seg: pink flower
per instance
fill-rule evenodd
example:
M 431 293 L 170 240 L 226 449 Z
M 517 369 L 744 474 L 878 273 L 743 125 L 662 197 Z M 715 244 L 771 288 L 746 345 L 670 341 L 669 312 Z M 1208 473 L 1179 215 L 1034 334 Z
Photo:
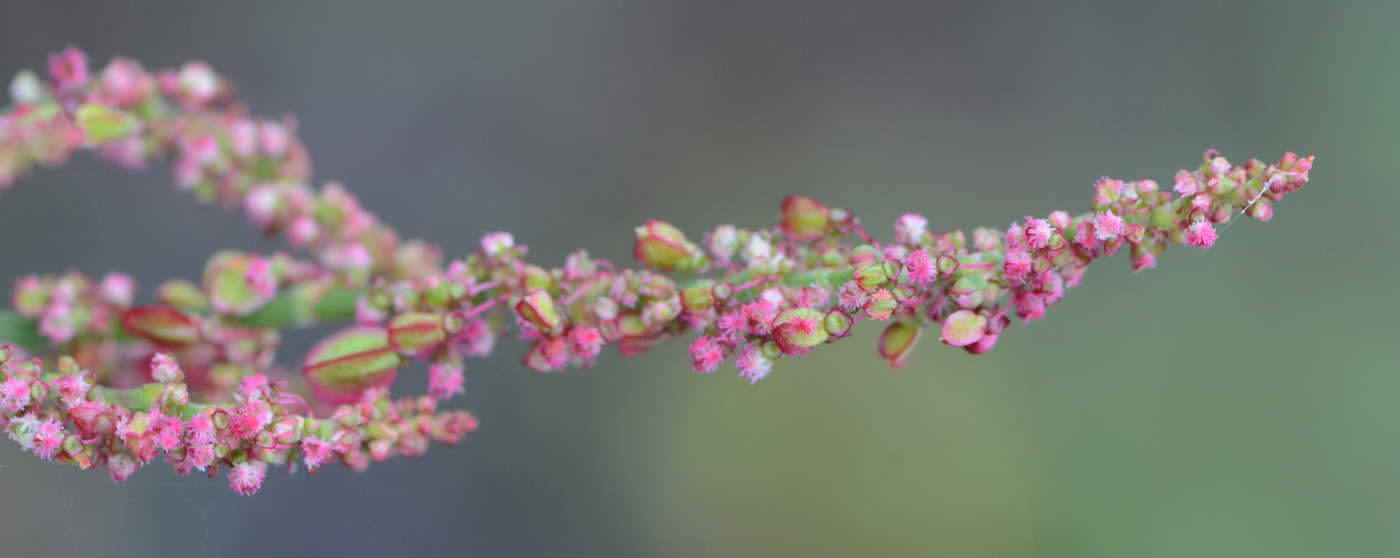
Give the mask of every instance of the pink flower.
M 150 359 L 150 366 L 151 376 L 156 382 L 165 383 L 172 383 L 181 381 L 183 378 L 183 374 L 177 362 L 168 353 L 157 353 Z
M 722 347 L 711 338 L 707 336 L 701 336 L 694 341 L 689 349 L 692 360 L 692 366 L 694 370 L 705 373 L 713 373 L 724 360 L 724 353 Z
M 267 464 L 261 461 L 251 461 L 236 465 L 229 470 L 228 477 L 230 489 L 241 495 L 247 496 L 257 493 L 261 488 L 266 474 Z
M 1048 245 L 1050 238 L 1054 231 L 1049 222 L 1044 219 L 1035 219 L 1027 218 L 1026 235 L 1027 245 L 1034 250 L 1042 249 Z
M 854 281 L 846 281 L 838 290 L 839 305 L 844 309 L 850 312 L 857 312 L 864 308 L 868 297 L 866 292 Z
M 135 287 L 133 279 L 128 275 L 120 273 L 108 273 L 103 278 L 100 285 L 100 291 L 104 300 L 110 304 L 118 306 L 131 306 Z
M 719 316 L 716 322 L 716 328 L 719 333 L 722 340 L 731 343 L 736 343 L 743 339 L 747 325 L 747 319 L 741 311 L 730 311 L 724 313 Z
M 29 405 L 31 397 L 30 382 L 26 378 L 19 376 L 13 376 L 0 383 L 0 405 L 8 412 L 15 412 Z
M 429 381 L 428 392 L 431 397 L 441 400 L 446 400 L 455 395 L 463 393 L 464 377 L 463 370 L 460 366 L 444 363 L 435 363 L 429 367 Z
M 57 390 L 60 398 L 66 406 L 71 407 L 77 405 L 85 400 L 88 393 L 92 386 L 85 374 L 81 373 L 65 375 L 52 383 Z
M 72 91 L 85 85 L 88 79 L 88 67 L 86 55 L 75 47 L 70 46 L 58 53 L 50 54 L 48 62 L 49 72 L 53 79 L 55 87 L 60 94 Z
M 745 329 L 750 333 L 758 335 L 767 335 L 771 330 L 772 320 L 776 315 L 776 311 L 772 304 L 763 300 L 759 300 L 743 305 L 741 311 L 747 323 Z
M 458 333 L 459 345 L 463 351 L 464 356 L 487 356 L 493 351 L 496 335 L 487 322 L 478 319 L 468 322 L 459 335 Z
M 308 436 L 301 441 L 301 447 L 303 454 L 303 462 L 307 468 L 314 471 L 326 462 L 331 456 L 333 452 L 331 445 L 315 436 Z
M 898 218 L 895 225 L 895 243 L 913 246 L 918 245 L 927 234 L 927 227 L 928 221 L 924 216 L 914 213 L 906 213 Z
M 1173 190 L 1180 196 L 1185 197 L 1191 196 L 1201 191 L 1201 184 L 1194 175 L 1185 170 L 1180 170 L 1175 174 Z
M 1113 240 L 1122 234 L 1124 226 L 1124 222 L 1122 218 L 1115 214 L 1111 210 L 1097 214 L 1094 224 L 1096 238 L 1100 240 Z
M 140 466 L 136 460 L 127 454 L 114 454 L 109 457 L 107 463 L 108 474 L 112 481 L 119 484 L 125 482 Z
M 772 366 L 772 361 L 763 355 L 761 350 L 753 345 L 745 345 L 735 361 L 740 377 L 749 380 L 751 384 L 763 379 L 770 373 Z
M 1031 272 L 1032 268 L 1032 260 L 1029 254 L 1023 250 L 1016 249 L 1006 252 L 1003 270 L 1006 277 L 1014 280 L 1023 278 Z
M 253 438 L 272 421 L 273 413 L 266 403 L 260 400 L 254 400 L 246 403 L 230 418 L 229 431 L 236 439 L 244 440 Z
M 514 246 L 513 237 L 510 233 L 502 232 L 486 234 L 481 241 L 481 246 L 483 253 L 492 258 L 499 258 L 507 254 L 510 249 Z
M 937 271 L 933 261 L 927 251 L 923 249 L 917 249 L 906 258 L 903 263 L 911 281 L 920 286 L 927 286 L 935 280 Z
M 49 462 L 60 450 L 64 437 L 64 433 L 61 423 L 53 420 L 46 420 L 38 426 L 33 435 L 34 453 L 42 459 Z
M 1208 249 L 1213 246 L 1217 239 L 1217 233 L 1211 223 L 1204 220 L 1200 220 L 1195 222 L 1187 228 L 1185 236 L 1186 243 L 1195 246 Z
M 215 442 L 217 436 L 217 432 L 213 423 L 208 413 L 200 413 L 191 418 L 188 422 L 186 428 L 186 436 L 190 445 L 194 446 L 211 444 Z
M 585 362 L 591 362 L 600 352 L 604 342 L 601 332 L 597 328 L 586 326 L 572 328 L 569 334 L 570 349 L 576 357 Z

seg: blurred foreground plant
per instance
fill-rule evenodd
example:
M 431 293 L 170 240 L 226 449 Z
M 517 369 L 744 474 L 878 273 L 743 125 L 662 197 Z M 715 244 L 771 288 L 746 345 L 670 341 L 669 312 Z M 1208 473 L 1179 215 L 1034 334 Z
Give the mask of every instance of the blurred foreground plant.
M 607 344 L 627 356 L 641 353 L 669 338 L 697 332 L 688 349 L 694 370 L 710 374 L 729 360 L 750 383 L 767 377 L 775 362 L 842 339 L 862 320 L 886 321 L 877 352 L 891 366 L 905 365 L 925 331 L 974 355 L 994 348 L 1015 315 L 1025 323 L 1043 317 L 1097 258 L 1127 250 L 1134 270 L 1152 268 L 1168 245 L 1182 243 L 1207 249 L 1217 241 L 1217 227 L 1243 214 L 1267 222 L 1275 202 L 1307 182 L 1313 159 L 1288 153 L 1272 165 L 1253 159 L 1235 166 L 1211 149 L 1197 169 L 1178 171 L 1169 192 L 1150 180 L 1098 179 L 1089 212 L 1020 219 L 1007 228 L 933 233 L 917 213 L 898 218 L 891 241 L 877 241 L 851 212 L 796 195 L 783 200 L 777 226 L 753 230 L 720 224 L 697 243 L 666 221 L 652 220 L 637 227 L 633 254 L 645 269 L 623 269 L 580 250 L 555 269 L 531 264 L 509 233 L 487 233 L 476 252 L 443 264 L 438 248 L 418 240 L 403 241 L 338 184 L 311 188 L 309 159 L 290 121 L 250 117 L 227 81 L 201 62 L 150 74 L 134 61 L 117 58 L 93 76 L 83 53 L 70 48 L 49 59 L 49 80 L 22 71 L 10 86 L 14 104 L 0 115 L 0 191 L 34 166 L 59 166 L 75 151 L 86 148 L 124 167 L 168 162 L 178 185 L 201 201 L 240 210 L 262 231 L 283 236 L 302 256 L 221 251 L 210 257 L 200 284 L 176 278 L 157 287 L 155 305 L 136 305 L 133 280 L 116 272 L 96 280 L 77 273 L 21 278 L 13 293 L 13 313 L 1 313 L 0 384 L 0 421 L 11 438 L 43 459 L 106 469 L 118 482 L 161 455 L 182 474 L 226 470 L 231 489 L 245 495 L 258 491 L 269 464 L 314 470 L 334 460 L 358 469 L 395 455 L 423 455 L 431 441 L 455 443 L 478 426 L 467 411 L 440 411 L 437 404 L 463 391 L 463 359 L 490 353 L 498 336 L 513 334 L 531 345 L 522 362 L 541 373 L 592 363 Z M 274 363 L 281 329 L 318 323 L 349 323 L 305 355 L 299 379 Z M 430 360 L 428 394 L 396 400 L 389 398 L 398 368 L 413 360 Z

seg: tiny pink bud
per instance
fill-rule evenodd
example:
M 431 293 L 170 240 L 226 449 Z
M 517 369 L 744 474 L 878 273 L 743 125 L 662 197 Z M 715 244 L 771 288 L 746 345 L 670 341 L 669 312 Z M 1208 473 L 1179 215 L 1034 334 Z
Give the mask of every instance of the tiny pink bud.
M 118 306 L 130 306 L 134 295 L 135 286 L 133 280 L 130 276 L 120 273 L 108 273 L 103 278 L 100 285 L 100 291 L 104 300 L 110 304 Z

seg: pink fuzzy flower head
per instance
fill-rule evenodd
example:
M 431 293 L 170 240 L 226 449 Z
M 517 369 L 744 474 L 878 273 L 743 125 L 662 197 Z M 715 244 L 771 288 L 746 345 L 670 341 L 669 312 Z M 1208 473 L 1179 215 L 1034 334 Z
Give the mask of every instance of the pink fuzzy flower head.
M 1027 217 L 1026 222 L 1025 233 L 1027 246 L 1034 250 L 1042 249 L 1048 245 L 1054 230 L 1048 221 L 1044 219 L 1034 219 Z
M 77 405 L 85 400 L 88 393 L 92 386 L 91 382 L 87 379 L 87 375 L 83 373 L 76 373 L 64 376 L 55 381 L 53 385 L 58 392 L 60 398 L 66 406 L 71 407 Z
M 0 406 L 9 412 L 15 412 L 29 405 L 31 397 L 30 381 L 22 376 L 12 376 L 0 384 Z
M 708 336 L 701 336 L 692 343 L 689 350 L 692 360 L 692 366 L 695 371 L 706 373 L 714 372 L 724 360 L 724 354 L 723 349 L 715 340 Z
M 60 94 L 69 92 L 84 86 L 88 80 L 89 73 L 86 55 L 75 47 L 70 46 L 58 53 L 49 54 L 48 66 L 50 75 L 52 76 L 55 87 Z
M 1094 224 L 1096 238 L 1100 240 L 1112 240 L 1118 237 L 1123 233 L 1124 225 L 1123 219 L 1110 210 L 1097 215 Z
M 1200 182 L 1193 174 L 1185 170 L 1180 170 L 1175 174 L 1173 189 L 1180 197 L 1186 197 L 1194 195 L 1202 190 Z
M 1096 207 L 1105 207 L 1114 204 L 1122 197 L 1123 181 L 1106 177 L 1101 177 L 1095 184 L 1095 194 L 1093 201 Z
M 1217 233 L 1211 223 L 1204 220 L 1200 220 L 1195 222 L 1187 228 L 1185 235 L 1185 240 L 1187 244 L 1207 249 L 1213 246 L 1217 239 Z
M 314 471 L 326 462 L 333 455 L 333 450 L 330 444 L 315 436 L 308 436 L 301 441 L 301 447 L 303 454 L 303 462 L 308 469 Z
M 236 439 L 243 440 L 250 439 L 254 437 L 271 422 L 273 413 L 266 403 L 260 400 L 254 400 L 246 403 L 238 409 L 237 413 L 230 418 L 229 431 Z
M 937 272 L 933 260 L 925 249 L 917 249 L 908 256 L 904 261 L 905 269 L 911 281 L 920 286 L 927 286 L 935 280 Z
M 173 357 L 166 353 L 157 353 L 150 359 L 150 368 L 151 376 L 156 382 L 165 383 L 174 383 L 183 380 L 183 373 L 180 367 Z
M 913 213 L 907 213 L 898 218 L 895 225 L 895 243 L 911 246 L 919 245 L 928 235 L 927 227 L 928 221 L 924 216 Z
M 481 247 L 483 252 L 490 258 L 500 258 L 506 256 L 514 245 L 513 237 L 510 233 L 504 232 L 488 233 L 481 239 Z
M 140 465 L 134 458 L 124 453 L 111 455 L 108 459 L 107 466 L 108 474 L 112 481 L 119 484 L 125 482 L 130 476 L 136 472 Z
M 764 355 L 762 350 L 758 347 L 753 345 L 746 345 L 735 360 L 735 364 L 739 371 L 740 377 L 749 380 L 751 384 L 763 379 L 772 371 L 772 361 Z
M 177 85 L 186 103 L 193 107 L 200 107 L 206 104 L 219 93 L 220 82 L 218 77 L 208 65 L 202 62 L 191 62 L 184 65 L 180 70 L 177 76 Z
M 838 295 L 839 305 L 844 309 L 850 312 L 857 312 L 864 308 L 868 297 L 866 292 L 854 281 L 846 281 L 838 290 Z
M 601 332 L 597 328 L 586 326 L 572 328 L 568 336 L 571 350 L 576 357 L 585 362 L 591 362 L 600 352 L 604 342 Z
M 235 493 L 246 496 L 255 494 L 261 489 L 267 470 L 267 463 L 260 461 L 251 461 L 236 465 L 229 470 L 228 474 L 229 486 Z
M 1015 280 L 1024 279 L 1032 270 L 1032 259 L 1026 251 L 1018 249 L 1006 251 L 1005 260 L 1003 266 L 1003 272 L 1007 278 Z
M 212 419 L 208 413 L 202 413 L 196 415 L 189 420 L 186 427 L 186 435 L 188 442 L 192 445 L 206 445 L 214 443 L 218 434 Z
M 449 399 L 455 395 L 463 393 L 464 375 L 462 367 L 446 363 L 435 363 L 429 367 L 429 382 L 428 391 L 430 396 L 436 399 L 443 400 Z
M 117 306 L 131 306 L 135 288 L 133 279 L 128 275 L 120 273 L 108 273 L 102 279 L 99 289 L 104 301 Z
M 46 420 L 39 425 L 33 436 L 33 451 L 37 456 L 46 461 L 51 461 L 60 450 L 65 434 L 61 423 L 53 420 Z

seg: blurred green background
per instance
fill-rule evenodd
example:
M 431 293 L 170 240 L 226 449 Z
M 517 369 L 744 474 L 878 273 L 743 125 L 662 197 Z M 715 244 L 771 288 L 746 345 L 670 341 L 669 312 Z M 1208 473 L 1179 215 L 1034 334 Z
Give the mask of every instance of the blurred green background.
M 1098 175 L 1167 180 L 1213 146 L 1234 160 L 1275 158 L 1286 149 L 1318 155 L 1312 182 L 1279 205 L 1273 223 L 1238 223 L 1209 251 L 1174 248 L 1155 271 L 1132 275 L 1124 256 L 1100 263 L 1045 320 L 1009 331 L 995 351 L 976 358 L 926 340 L 907 368 L 891 372 L 875 357 L 873 328 L 800 361 L 784 361 L 760 384 L 690 372 L 680 342 L 631 360 L 609 354 L 593 369 L 539 377 L 516 363 L 523 346 L 506 341 L 492 359 L 470 363 L 466 406 L 478 413 L 484 428 L 466 443 L 356 474 L 336 468 L 311 478 L 273 473 L 263 494 L 247 499 L 229 493 L 223 479 L 179 478 L 165 466 L 147 468 L 123 486 L 101 474 L 45 464 L 8 443 L 0 444 L 0 530 L 4 556 L 988 556 L 1283 557 L 1400 555 L 1400 378 L 1397 374 L 1397 168 L 1400 121 L 1400 2 L 1230 2 L 1165 3 L 791 2 L 92 3 L 8 1 L 0 9 L 0 74 L 43 65 L 46 53 L 76 43 L 101 63 L 120 53 L 157 68 L 201 58 L 233 78 L 256 112 L 298 115 L 320 179 L 340 179 L 398 229 L 464 254 L 485 231 L 510 230 L 544 263 L 578 247 L 627 262 L 632 225 L 656 216 L 698 233 L 720 222 L 771 224 L 783 194 L 804 193 L 854 210 L 883 235 L 900 212 L 921 210 L 936 230 L 1005 224 L 1023 215 L 1083 209 Z M 279 249 L 226 212 L 196 207 L 160 173 L 115 171 L 84 155 L 64 170 L 40 172 L 0 200 L 0 282 L 34 272 L 127 270 L 148 288 L 163 278 L 195 275 L 214 248 Z M 290 338 L 282 358 L 292 362 L 322 331 Z

